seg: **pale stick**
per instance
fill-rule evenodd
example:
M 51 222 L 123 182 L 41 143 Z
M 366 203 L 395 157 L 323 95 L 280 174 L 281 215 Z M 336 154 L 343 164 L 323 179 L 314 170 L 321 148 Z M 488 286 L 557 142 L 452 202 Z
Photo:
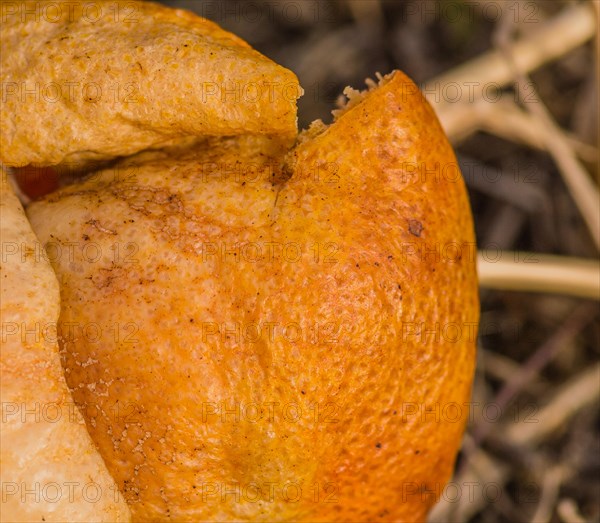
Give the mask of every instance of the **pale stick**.
M 448 135 L 460 140 L 480 128 L 483 114 L 487 113 L 487 119 L 494 118 L 503 119 L 503 115 L 496 111 L 491 115 L 480 102 L 493 103 L 499 101 L 497 90 L 520 78 L 522 83 L 527 73 L 548 61 L 560 57 L 593 37 L 597 26 L 597 14 L 592 4 L 584 3 L 567 9 L 517 41 L 507 43 L 502 49 L 491 51 L 428 82 L 424 88 L 426 96 L 435 109 Z M 538 122 L 537 128 L 548 152 L 553 156 L 586 223 L 596 246 L 600 248 L 600 210 L 598 190 L 588 174 L 581 165 L 563 132 L 541 102 L 529 105 L 531 118 Z M 449 86 L 454 86 L 452 91 L 448 91 Z
M 551 400 L 540 410 L 534 415 L 538 423 L 526 423 L 520 422 L 509 427 L 506 433 L 507 440 L 516 445 L 535 445 L 557 431 L 572 415 L 580 410 L 597 402 L 600 396 L 600 362 L 592 367 L 582 372 L 561 387 Z
M 555 293 L 595 299 L 600 299 L 600 263 L 594 260 L 534 253 L 502 252 L 499 258 L 498 252 L 488 251 L 481 251 L 478 256 L 478 264 L 479 282 L 482 287 L 503 290 Z
M 518 107 L 512 100 L 508 100 L 504 98 L 495 103 L 490 103 L 483 100 L 478 101 L 473 111 L 477 115 L 471 120 L 478 120 L 474 125 L 480 130 L 485 131 L 505 139 L 537 149 L 547 150 L 547 144 L 539 130 L 539 121 Z M 563 131 L 565 138 L 569 145 L 581 159 L 590 163 L 598 163 L 599 149 L 595 146 L 583 142 L 573 135 Z M 458 138 L 465 132 L 459 128 L 457 124 Z
M 453 121 L 455 116 L 452 112 L 464 110 L 461 105 L 470 103 L 488 93 L 488 89 L 498 89 L 507 85 L 514 81 L 514 68 L 503 51 L 495 50 L 486 53 L 433 79 L 424 86 L 425 94 L 437 113 L 445 128 L 447 120 Z M 591 4 L 584 3 L 570 7 L 552 19 L 545 22 L 511 45 L 510 52 L 519 71 L 527 73 L 561 56 L 585 43 L 594 36 L 596 29 L 596 13 Z M 449 100 L 444 96 L 440 96 L 440 91 L 450 84 L 456 84 L 462 91 L 459 103 Z

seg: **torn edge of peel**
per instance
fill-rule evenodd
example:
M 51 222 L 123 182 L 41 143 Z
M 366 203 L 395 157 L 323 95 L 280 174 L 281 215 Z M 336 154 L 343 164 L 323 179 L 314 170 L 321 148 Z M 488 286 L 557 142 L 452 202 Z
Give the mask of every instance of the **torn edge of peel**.
M 368 78 L 365 79 L 366 89 L 358 90 L 348 86 L 343 90 L 343 95 L 340 95 L 336 101 L 337 109 L 332 110 L 332 114 L 334 118 L 332 123 L 334 123 L 344 114 L 361 103 L 366 98 L 368 94 L 381 87 L 389 83 L 399 71 L 395 70 L 384 76 L 380 72 L 375 73 L 376 79 Z M 299 134 L 297 140 L 297 145 L 301 144 L 314 138 L 328 129 L 329 125 L 325 124 L 320 118 L 312 122 L 307 129 L 302 130 Z
M 338 120 L 345 113 L 362 102 L 369 93 L 389 83 L 398 72 L 396 69 L 385 76 L 378 72 L 375 74 L 376 80 L 370 78 L 366 78 L 365 81 L 367 88 L 361 91 L 348 86 L 344 89 L 343 94 L 338 99 L 336 103 L 338 108 L 333 110 L 334 122 Z

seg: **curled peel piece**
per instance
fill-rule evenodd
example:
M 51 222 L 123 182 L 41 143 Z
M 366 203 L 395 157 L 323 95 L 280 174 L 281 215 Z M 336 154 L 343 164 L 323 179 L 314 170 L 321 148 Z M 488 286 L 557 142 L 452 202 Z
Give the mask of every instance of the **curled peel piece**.
M 61 330 L 95 321 L 104 335 L 93 339 L 72 335 L 64 346 L 67 377 L 77 403 L 100 406 L 87 420 L 93 437 L 138 521 L 422 521 L 451 472 L 469 411 L 429 416 L 427 408 L 466 404 L 473 376 L 478 308 L 473 229 L 465 188 L 451 149 L 431 108 L 408 78 L 398 71 L 353 101 L 329 127 L 316 123 L 287 156 L 269 143 L 250 136 L 204 143 L 189 151 L 146 152 L 32 204 L 27 211 L 38 237 L 58 248 L 75 245 L 75 258 L 53 257 L 62 295 Z M 132 408 L 121 418 L 108 415 L 116 400 Z M 130 326 L 115 340 L 113 325 Z M 461 333 L 443 331 L 448 325 L 460 327 Z M 94 247 L 91 263 L 87 243 Z
M 247 133 L 276 135 L 292 142 L 297 133 L 296 101 L 302 92 L 295 75 L 252 49 L 248 44 L 209 21 L 186 11 L 170 9 L 151 2 L 125 1 L 98 1 L 90 3 L 44 0 L 32 2 L 23 1 L 2 3 L 0 76 L 3 101 L 0 114 L 0 159 L 5 165 L 17 167 L 32 164 L 38 166 L 99 161 L 129 155 L 164 142 L 189 136 L 210 135 L 223 136 Z
M 6 174 L 2 172 L 0 195 L 2 258 L 0 277 L 2 340 L 0 367 L 0 394 L 2 399 L 0 433 L 0 450 L 2 494 L 0 520 L 4 522 L 57 521 L 124 522 L 130 520 L 130 512 L 86 430 L 85 423 L 68 390 L 59 358 L 56 330 L 59 313 L 59 288 L 55 275 L 43 253 L 43 248 L 32 231 L 18 200 L 9 184 Z

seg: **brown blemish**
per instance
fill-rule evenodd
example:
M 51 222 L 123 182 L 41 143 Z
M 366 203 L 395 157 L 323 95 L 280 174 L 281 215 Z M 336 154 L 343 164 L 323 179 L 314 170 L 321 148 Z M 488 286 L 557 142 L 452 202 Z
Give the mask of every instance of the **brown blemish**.
M 420 237 L 422 232 L 424 228 L 421 222 L 417 220 L 409 220 L 409 232 L 413 235 L 417 237 Z

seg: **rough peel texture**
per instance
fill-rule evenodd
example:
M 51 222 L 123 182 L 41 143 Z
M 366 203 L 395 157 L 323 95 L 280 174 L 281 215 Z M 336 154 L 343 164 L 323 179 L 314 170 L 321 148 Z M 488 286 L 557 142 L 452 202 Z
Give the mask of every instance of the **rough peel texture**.
M 286 156 L 267 140 L 250 137 L 206 142 L 185 153 L 146 153 L 32 205 L 28 212 L 35 231 L 47 246 L 61 286 L 62 308 L 60 323 L 67 380 L 78 403 L 98 406 L 85 410 L 90 431 L 138 521 L 422 521 L 452 471 L 467 415 L 448 408 L 468 401 L 473 373 L 478 305 L 473 228 L 466 192 L 452 151 L 432 111 L 411 81 L 397 71 L 341 114 L 329 128 L 316 123 Z M 99 326 L 93 335 L 75 329 L 93 323 Z
M 0 234 L 2 245 L 2 261 L 0 265 L 0 317 L 2 328 L 2 343 L 0 363 L 0 394 L 1 398 L 0 449 L 2 500 L 0 510 L 0 521 L 12 523 L 38 521 L 54 522 L 75 521 L 104 522 L 130 522 L 130 512 L 86 430 L 84 419 L 70 395 L 61 366 L 56 331 L 60 303 L 58 283 L 39 242 L 32 231 L 24 212 L 8 181 L 6 173 L 2 171 L 0 181 Z
M 42 0 L 35 2 L 22 0 L 3 4 L 0 31 L 0 76 L 3 102 L 0 108 L 0 161 L 9 166 L 19 167 L 31 164 L 38 166 L 59 165 L 84 170 L 89 163 L 130 155 L 165 142 L 200 135 L 226 136 L 247 133 L 276 135 L 289 142 L 297 135 L 296 100 L 302 93 L 295 75 L 252 49 L 248 44 L 209 21 L 186 11 L 172 9 L 150 2 L 106 0 L 88 3 Z

